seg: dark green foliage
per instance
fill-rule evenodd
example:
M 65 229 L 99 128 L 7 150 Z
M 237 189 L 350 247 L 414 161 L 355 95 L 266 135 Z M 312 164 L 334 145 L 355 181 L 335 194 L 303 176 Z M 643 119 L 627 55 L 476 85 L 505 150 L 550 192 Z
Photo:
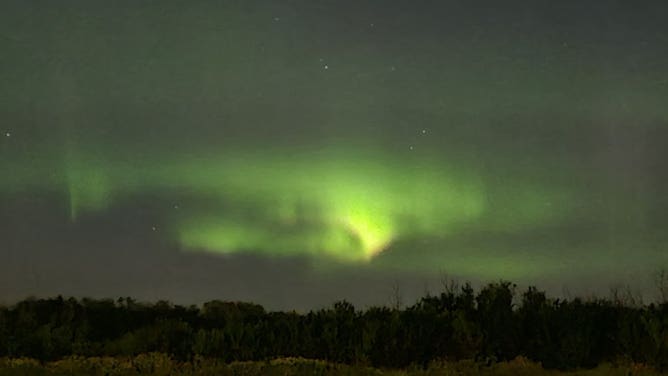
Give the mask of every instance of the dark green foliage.
M 602 362 L 613 362 L 621 359 L 650 365 L 663 370 L 668 369 L 668 304 L 641 306 L 627 306 L 615 300 L 553 300 L 533 287 L 516 297 L 515 285 L 504 281 L 487 285 L 476 294 L 468 283 L 460 288 L 453 284 L 438 296 L 429 295 L 403 310 L 380 307 L 360 311 L 347 301 L 336 302 L 331 308 L 300 314 L 293 312 L 266 312 L 260 305 L 217 301 L 206 302 L 201 308 L 174 305 L 163 301 L 152 304 L 140 304 L 129 298 L 115 300 L 29 299 L 10 307 L 0 307 L 0 357 L 32 357 L 44 362 L 72 355 L 91 356 L 130 356 L 150 352 L 166 353 L 178 360 L 188 360 L 196 357 L 217 358 L 227 362 L 261 360 L 282 357 L 317 358 L 333 362 L 395 368 L 411 366 L 426 367 L 433 361 L 467 359 L 489 362 L 507 360 L 523 355 L 550 368 L 594 367 Z

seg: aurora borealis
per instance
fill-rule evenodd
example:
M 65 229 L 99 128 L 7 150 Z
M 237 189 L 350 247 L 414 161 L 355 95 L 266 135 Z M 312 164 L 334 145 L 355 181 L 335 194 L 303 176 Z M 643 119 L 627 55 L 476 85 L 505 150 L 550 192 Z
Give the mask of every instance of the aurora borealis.
M 65 5 L 13 0 L 0 5 L 0 193 L 0 300 L 12 301 L 33 294 L 118 295 L 195 302 L 209 298 L 253 300 L 271 307 L 309 307 L 343 298 L 362 304 L 385 303 L 392 284 L 399 283 L 408 299 L 436 286 L 442 273 L 476 282 L 504 278 L 551 288 L 603 294 L 611 284 L 630 283 L 651 298 L 651 273 L 668 262 L 666 145 L 668 138 L 668 7 L 662 2 L 550 2 L 380 1 L 297 1 L 97 2 L 71 1 Z

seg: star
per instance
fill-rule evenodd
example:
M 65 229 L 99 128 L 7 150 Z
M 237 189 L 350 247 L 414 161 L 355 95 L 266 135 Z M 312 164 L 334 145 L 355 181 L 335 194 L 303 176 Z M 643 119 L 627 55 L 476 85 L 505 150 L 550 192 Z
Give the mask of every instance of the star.
M 177 204 L 175 204 L 174 207 L 174 209 L 179 209 L 179 205 Z
M 156 231 L 157 229 L 157 227 L 156 226 L 152 226 L 151 230 L 152 228 L 152 231 Z
M 409 150 L 413 150 L 415 148 L 412 146 L 413 145 L 409 146 Z
M 5 135 L 7 137 L 11 137 L 11 132 L 6 132 Z
M 427 130 L 426 132 L 426 129 L 422 129 L 421 133 L 424 134 L 426 134 Z
M 324 65 L 324 69 L 327 70 L 329 68 L 328 65 Z

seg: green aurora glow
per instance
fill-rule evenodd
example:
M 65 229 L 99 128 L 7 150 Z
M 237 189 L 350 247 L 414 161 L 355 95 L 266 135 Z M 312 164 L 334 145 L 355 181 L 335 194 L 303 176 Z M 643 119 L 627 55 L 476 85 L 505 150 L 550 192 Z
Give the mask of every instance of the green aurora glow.
M 481 177 L 473 170 L 449 165 L 446 160 L 431 153 L 417 151 L 399 159 L 374 148 L 355 150 L 324 146 L 298 152 L 281 150 L 260 152 L 249 150 L 231 151 L 197 156 L 191 155 L 149 162 L 119 163 L 111 156 L 93 156 L 70 151 L 60 174 L 54 174 L 56 181 L 46 182 L 43 176 L 32 176 L 35 180 L 20 178 L 13 182 L 14 191 L 42 183 L 66 188 L 72 222 L 89 213 L 100 212 L 114 205 L 115 201 L 145 192 L 186 192 L 190 195 L 208 197 L 206 206 L 189 206 L 187 201 L 162 219 L 166 229 L 185 248 L 225 253 L 256 252 L 271 255 L 307 254 L 352 262 L 368 261 L 396 242 L 415 237 L 442 237 L 476 225 L 492 230 L 508 229 L 525 224 L 541 225 L 562 218 L 566 208 L 574 205 L 567 191 L 533 185 L 513 184 L 514 195 L 503 203 L 504 211 L 489 210 L 488 205 L 498 188 L 487 187 Z

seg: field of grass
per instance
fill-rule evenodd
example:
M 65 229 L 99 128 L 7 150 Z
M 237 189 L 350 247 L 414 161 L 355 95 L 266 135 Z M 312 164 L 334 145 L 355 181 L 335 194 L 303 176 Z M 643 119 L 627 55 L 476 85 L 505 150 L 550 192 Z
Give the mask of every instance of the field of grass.
M 544 370 L 539 364 L 520 358 L 507 362 L 498 363 L 491 366 L 483 366 L 472 361 L 434 363 L 426 369 L 384 370 L 363 366 L 355 366 L 329 363 L 324 361 L 295 358 L 283 358 L 262 362 L 236 362 L 228 364 L 215 359 L 196 358 L 190 362 L 179 362 L 166 355 L 157 353 L 150 353 L 128 358 L 100 357 L 72 357 L 53 362 L 41 363 L 36 360 L 24 358 L 16 359 L 0 358 L 0 376 L 37 375 L 107 375 L 111 376 L 148 375 L 235 375 L 243 376 L 262 375 L 349 375 L 353 376 L 380 375 L 396 376 L 411 375 L 421 376 L 438 375 L 564 375 L 598 376 L 659 375 L 659 373 L 643 365 L 631 364 L 618 365 L 604 364 L 594 369 L 563 372 L 552 370 Z

